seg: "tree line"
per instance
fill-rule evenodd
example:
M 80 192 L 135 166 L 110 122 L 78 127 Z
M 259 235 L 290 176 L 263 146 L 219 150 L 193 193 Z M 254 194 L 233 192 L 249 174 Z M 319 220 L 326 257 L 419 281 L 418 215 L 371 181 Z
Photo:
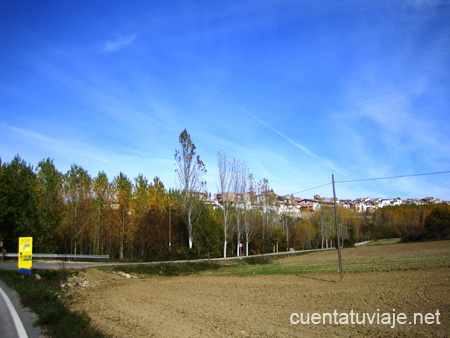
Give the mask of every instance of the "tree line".
M 293 249 L 325 248 L 335 246 L 336 236 L 333 208 L 324 205 L 317 211 L 300 218 L 296 215 L 278 212 L 279 203 L 290 203 L 280 200 L 270 187 L 267 179 L 256 181 L 244 162 L 234 159 L 230 162 L 223 151 L 217 153 L 219 209 L 205 203 L 206 183 L 203 179 L 206 169 L 188 133 L 185 129 L 179 136 L 180 148 L 176 150 L 174 156 L 179 184 L 179 189 L 167 189 L 157 176 L 151 181 L 141 174 L 132 179 L 121 173 L 111 179 L 102 170 L 94 178 L 83 168 L 74 163 L 66 173 L 59 172 L 51 159 L 42 160 L 35 168 L 18 155 L 9 163 L 0 162 L 0 239 L 8 252 L 17 252 L 18 238 L 24 236 L 33 237 L 34 252 L 70 254 L 108 254 L 113 258 L 128 260 L 152 260 L 203 257 L 237 256 Z M 357 213 L 352 209 L 338 208 L 338 222 L 343 245 L 348 245 L 361 240 L 396 237 L 412 240 L 449 237 L 450 205 L 444 204 L 420 206 L 405 205 L 379 209 L 372 213 Z

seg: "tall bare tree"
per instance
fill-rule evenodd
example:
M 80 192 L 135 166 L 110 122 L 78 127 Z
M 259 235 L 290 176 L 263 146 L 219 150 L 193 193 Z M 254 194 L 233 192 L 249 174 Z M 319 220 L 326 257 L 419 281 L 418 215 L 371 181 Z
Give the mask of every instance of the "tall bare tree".
M 321 247 L 323 250 L 324 246 L 324 241 L 327 249 L 329 246 L 329 241 L 331 240 L 332 243 L 332 239 L 335 234 L 335 230 L 333 224 L 333 211 L 330 207 L 322 206 L 321 205 L 319 212 L 319 222 L 321 234 Z M 331 242 L 330 246 L 332 246 Z
M 206 184 L 202 179 L 206 171 L 205 165 L 195 151 L 196 147 L 192 142 L 191 138 L 186 129 L 184 129 L 179 136 L 179 141 L 181 146 L 181 150 L 175 150 L 175 159 L 177 167 L 176 170 L 183 195 L 185 204 L 185 221 L 187 225 L 189 237 L 189 248 L 192 249 L 193 239 L 193 223 L 195 216 L 195 206 L 194 199 L 199 198 L 199 193 L 202 193 Z
M 263 229 L 262 229 L 263 251 L 265 244 L 266 236 L 266 232 L 270 223 L 269 202 L 269 185 L 268 180 L 264 178 L 265 179 L 259 180 L 257 185 L 258 189 L 258 202 L 260 206 L 261 210 L 262 225 Z
M 217 156 L 219 173 L 218 175 L 219 181 L 219 191 L 221 195 L 222 206 L 223 212 L 223 222 L 224 244 L 223 248 L 224 258 L 228 257 L 227 256 L 227 243 L 229 235 L 229 228 L 228 219 L 229 213 L 231 206 L 230 190 L 231 190 L 232 169 L 230 163 L 229 163 L 225 154 L 223 151 L 219 151 Z
M 244 219 L 243 226 L 245 242 L 246 252 L 246 256 L 250 255 L 249 254 L 249 245 L 250 241 L 254 238 L 255 232 L 255 224 L 253 215 L 250 215 L 249 212 L 251 208 L 251 204 L 255 187 L 255 182 L 254 178 L 252 174 L 248 174 L 247 170 L 247 181 L 244 188 L 246 190 L 248 186 L 249 192 L 249 201 L 245 200 L 243 211 L 244 215 Z
M 244 225 L 246 214 L 245 212 L 247 207 L 246 204 L 246 193 L 248 182 L 248 169 L 244 163 L 237 160 L 235 158 L 232 167 L 232 177 L 233 192 L 236 221 L 236 225 L 235 232 L 236 230 L 237 248 L 237 256 L 240 257 L 240 244 L 243 238 L 244 232 Z

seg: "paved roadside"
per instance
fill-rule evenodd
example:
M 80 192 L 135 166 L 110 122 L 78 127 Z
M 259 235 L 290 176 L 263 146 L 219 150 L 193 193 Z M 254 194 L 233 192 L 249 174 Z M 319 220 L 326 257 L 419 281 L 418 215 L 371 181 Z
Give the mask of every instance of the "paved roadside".
M 0 292 L 0 336 L 3 338 L 44 338 L 45 336 L 43 332 L 39 328 L 34 326 L 37 316 L 28 309 L 21 306 L 19 300 L 17 293 L 0 280 L 0 287 L 3 292 Z M 9 309 L 12 305 L 13 310 Z M 14 310 L 17 315 L 15 317 Z

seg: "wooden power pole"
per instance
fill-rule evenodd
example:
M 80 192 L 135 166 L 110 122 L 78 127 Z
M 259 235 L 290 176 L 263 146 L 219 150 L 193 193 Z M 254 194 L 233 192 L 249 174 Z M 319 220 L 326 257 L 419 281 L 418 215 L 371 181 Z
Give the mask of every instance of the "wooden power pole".
M 169 207 L 169 252 L 171 252 L 172 243 L 171 238 L 171 210 Z
M 335 188 L 334 174 L 332 174 L 332 180 L 333 192 L 334 202 L 335 220 L 335 224 L 337 237 L 337 241 L 338 259 L 339 265 L 340 279 L 342 282 L 343 276 L 342 258 L 341 255 L 340 236 L 337 213 L 337 204 Z

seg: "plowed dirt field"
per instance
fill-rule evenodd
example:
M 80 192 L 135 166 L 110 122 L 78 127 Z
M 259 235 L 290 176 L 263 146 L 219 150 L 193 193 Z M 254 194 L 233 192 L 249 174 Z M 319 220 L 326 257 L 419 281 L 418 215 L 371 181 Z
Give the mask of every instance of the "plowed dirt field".
M 342 282 L 337 274 L 234 276 L 198 275 L 179 277 L 150 277 L 135 279 L 127 279 L 111 272 L 88 268 L 83 273 L 89 282 L 89 287 L 74 292 L 73 309 L 86 312 L 92 319 L 92 323 L 103 331 L 116 337 L 338 337 L 448 337 L 450 332 L 450 260 L 448 265 L 443 267 L 356 273 L 346 273 Z M 348 260 L 436 255 L 448 255 L 450 251 L 450 241 L 441 242 L 386 245 L 343 249 L 344 264 Z M 348 315 L 348 325 L 340 314 L 352 312 L 361 316 L 365 313 L 382 317 L 383 313 L 404 313 L 407 319 L 404 325 L 378 324 L 352 324 Z M 305 315 L 332 313 L 336 310 L 343 322 L 339 324 L 292 324 L 290 320 L 292 312 Z M 336 252 L 322 252 L 291 257 L 280 260 L 290 264 L 336 259 Z M 414 317 L 414 313 L 434 313 L 434 324 L 408 324 Z

